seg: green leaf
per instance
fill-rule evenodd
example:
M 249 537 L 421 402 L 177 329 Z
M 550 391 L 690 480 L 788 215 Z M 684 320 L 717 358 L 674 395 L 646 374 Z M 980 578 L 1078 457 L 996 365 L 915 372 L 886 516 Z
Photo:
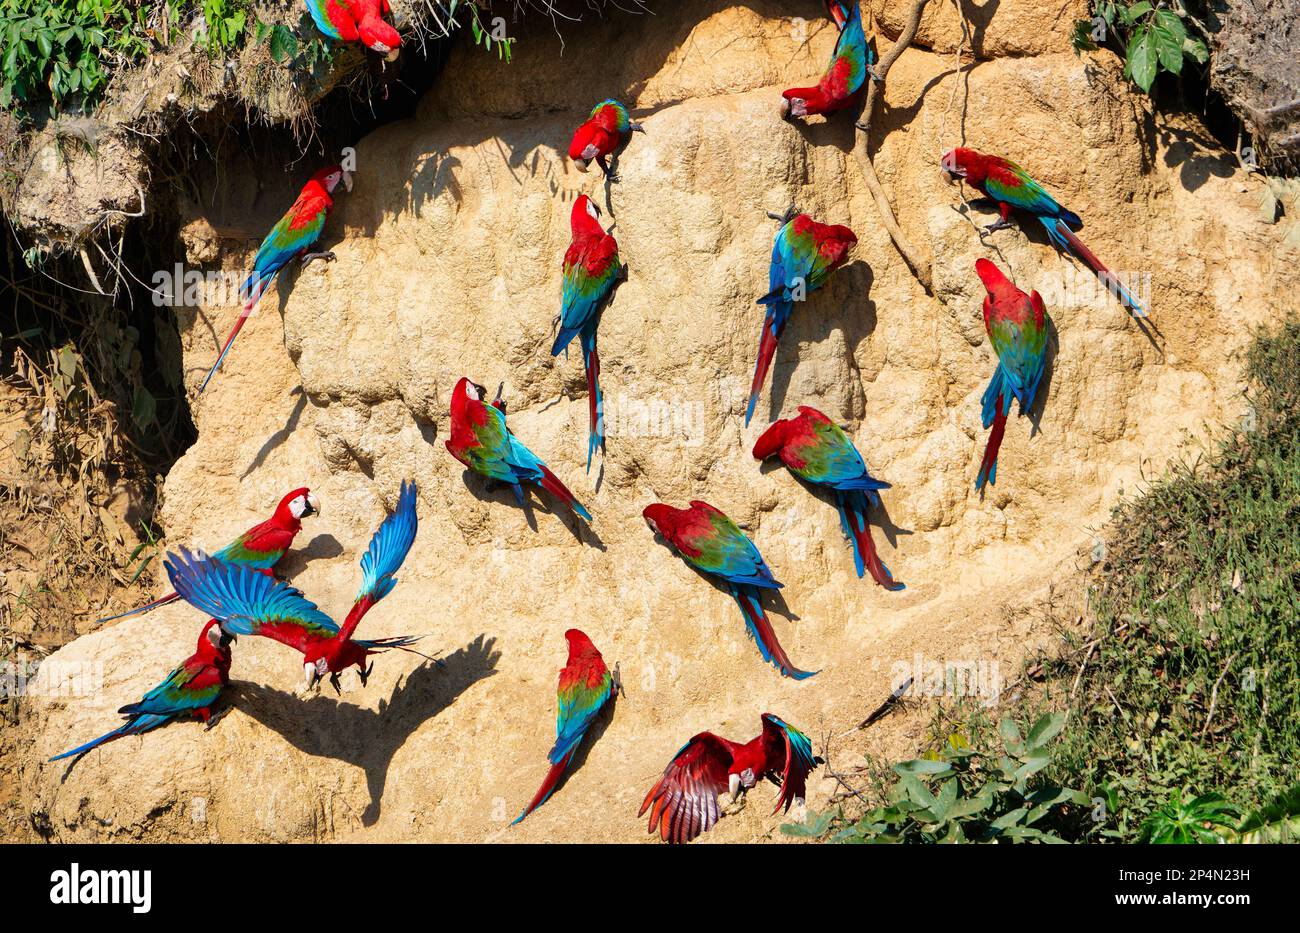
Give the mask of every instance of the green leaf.
M 1124 21 L 1130 24 L 1135 22 L 1140 18 L 1153 10 L 1153 4 L 1143 0 L 1129 8 L 1120 7 L 1121 17 Z
M 1135 31 L 1129 43 L 1126 55 L 1126 73 L 1143 91 L 1149 93 L 1157 72 L 1158 62 L 1158 54 L 1150 30 L 1143 26 Z
M 1021 807 L 1006 813 L 999 817 L 990 824 L 991 828 L 999 830 L 1004 830 L 1017 824 L 1028 812 L 1026 808 Z
M 900 774 L 918 774 L 933 775 L 949 771 L 951 767 L 949 762 L 924 759 L 914 759 L 895 764 L 893 770 Z
M 156 420 L 156 401 L 148 389 L 143 386 L 138 386 L 135 391 L 132 412 L 133 419 L 140 428 L 148 427 Z
M 1161 10 L 1155 14 L 1151 30 L 1151 34 L 1155 43 L 1158 60 L 1161 67 L 1174 74 L 1180 73 L 1184 58 L 1183 47 L 1187 40 L 1186 30 L 1180 18 L 1173 11 Z
M 298 50 L 298 40 L 292 31 L 282 24 L 278 24 L 271 30 L 270 50 L 273 60 L 281 63 L 294 57 Z
M 1208 59 L 1208 51 L 1203 41 L 1196 38 L 1188 38 L 1184 44 L 1183 50 L 1185 55 L 1193 59 L 1201 64 L 1205 64 Z
M 1044 714 L 1034 723 L 1026 739 L 1026 744 L 1033 749 L 1039 748 L 1057 736 L 1063 729 L 1066 717 L 1063 711 L 1051 714 Z
M 1011 717 L 1004 717 L 999 724 L 999 731 L 1006 747 L 1007 751 L 1016 755 L 1022 747 L 1022 740 L 1019 728 Z

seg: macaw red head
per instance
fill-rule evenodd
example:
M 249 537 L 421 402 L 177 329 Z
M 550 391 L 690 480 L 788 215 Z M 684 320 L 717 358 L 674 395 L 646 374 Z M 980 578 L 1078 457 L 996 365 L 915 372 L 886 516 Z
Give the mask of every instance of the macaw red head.
M 287 525 L 300 522 L 302 518 L 319 513 L 319 502 L 307 487 L 301 487 L 286 494 L 277 506 L 274 517 L 278 523 Z
M 463 404 L 469 401 L 486 401 L 486 389 L 482 386 L 473 382 L 467 377 L 461 377 L 453 390 L 453 403 L 459 402 Z
M 591 198 L 584 194 L 578 197 L 571 211 L 571 231 L 575 237 L 581 234 L 604 233 L 604 229 L 601 225 L 599 219 L 601 213 L 599 208 Z
M 585 633 L 573 627 L 565 631 L 564 635 L 568 643 L 569 649 L 569 664 L 578 658 L 589 657 L 601 658 L 600 653 Z
M 663 503 L 654 503 L 644 508 L 642 514 L 647 524 L 654 533 L 670 541 L 676 525 L 678 517 L 683 511 Z
M 794 88 L 783 91 L 780 111 L 782 119 L 801 118 L 824 112 L 824 96 L 820 87 L 815 87 Z
M 975 264 L 975 269 L 987 290 L 992 294 L 996 290 L 1000 290 L 1011 283 L 1000 269 L 992 262 L 985 258 L 979 258 Z
M 333 192 L 341 180 L 344 185 L 345 189 L 349 193 L 352 189 L 352 178 L 350 173 L 338 165 L 333 165 L 318 170 L 312 177 L 311 181 L 321 185 L 329 194 Z
M 374 3 L 372 10 L 368 10 L 358 26 L 358 32 L 361 42 L 370 49 L 386 56 L 389 61 L 396 59 L 401 46 L 401 39 L 395 28 L 385 21 L 380 14 L 379 3 Z
M 595 139 L 597 129 L 592 120 L 587 120 L 574 132 L 568 152 L 569 158 L 574 162 L 579 171 L 586 172 L 591 161 L 601 154 Z
M 941 171 L 946 182 L 952 184 L 964 178 L 974 184 L 981 184 L 986 176 L 986 157 L 975 150 L 964 147 L 957 147 L 945 153 L 941 158 Z
M 210 619 L 203 628 L 198 639 L 196 654 L 208 657 L 218 655 L 229 658 L 230 652 L 229 645 L 238 640 L 236 636 L 223 631 L 217 619 Z
M 791 421 L 790 419 L 783 419 L 775 422 L 760 436 L 753 449 L 753 457 L 760 461 L 764 460 L 778 453 L 785 444 Z
M 818 238 L 820 251 L 830 259 L 832 268 L 838 267 L 846 261 L 849 253 L 857 243 L 857 237 L 850 228 L 842 225 L 823 225 Z

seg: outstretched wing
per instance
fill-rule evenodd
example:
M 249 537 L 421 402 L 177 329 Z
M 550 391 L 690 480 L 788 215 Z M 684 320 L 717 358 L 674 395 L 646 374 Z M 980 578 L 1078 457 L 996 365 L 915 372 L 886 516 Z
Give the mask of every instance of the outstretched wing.
M 767 713 L 762 715 L 763 729 L 763 742 L 769 769 L 774 773 L 780 770 L 781 792 L 773 813 L 782 810 L 787 811 L 796 799 L 802 800 L 806 795 L 807 776 L 816 766 L 810 740 L 801 732 L 773 714 Z
M 361 558 L 362 585 L 353 605 L 340 630 L 341 637 L 350 638 L 360 620 L 369 609 L 391 591 L 397 582 L 394 575 L 400 568 L 410 550 L 417 532 L 416 489 L 414 482 L 402 481 L 396 510 L 384 520 L 373 536 L 366 554 Z
M 123 707 L 118 711 L 125 715 L 175 715 L 210 706 L 217 700 L 223 686 L 219 672 L 213 667 L 200 661 L 191 660 L 170 672 L 162 682 L 151 690 L 138 702 Z
M 728 789 L 728 771 L 734 759 L 725 742 L 714 734 L 706 732 L 694 736 L 674 757 L 657 783 L 645 797 L 638 816 L 650 810 L 648 829 L 650 833 L 658 832 L 663 840 L 672 843 L 684 843 L 711 829 L 720 817 L 717 796 Z
M 173 588 L 189 603 L 220 622 L 223 631 L 237 635 L 262 635 L 304 652 L 319 641 L 331 639 L 338 635 L 338 626 L 298 590 L 269 576 L 246 567 L 217 560 L 200 553 L 192 555 L 182 548 L 177 554 L 169 554 L 164 564 Z

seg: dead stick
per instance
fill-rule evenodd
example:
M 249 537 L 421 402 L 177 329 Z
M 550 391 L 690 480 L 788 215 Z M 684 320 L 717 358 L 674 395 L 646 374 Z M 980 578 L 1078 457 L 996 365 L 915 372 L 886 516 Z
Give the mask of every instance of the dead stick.
M 929 0 L 915 0 L 908 22 L 895 43 L 870 73 L 864 105 L 856 126 L 860 132 L 854 149 L 868 186 L 874 198 L 884 226 L 899 251 L 927 292 L 932 292 L 931 265 L 922 260 L 899 226 L 875 170 L 869 154 L 869 140 L 870 124 L 876 100 L 892 65 L 913 40 L 918 29 L 922 13 Z

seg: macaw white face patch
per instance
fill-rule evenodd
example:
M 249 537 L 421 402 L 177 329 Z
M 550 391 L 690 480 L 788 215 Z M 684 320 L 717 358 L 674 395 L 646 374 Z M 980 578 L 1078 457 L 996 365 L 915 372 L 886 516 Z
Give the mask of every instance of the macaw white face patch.
M 595 144 L 588 144 L 583 150 L 580 157 L 585 161 L 589 161 L 595 158 L 599 153 L 599 151 Z
M 586 207 L 587 212 L 592 219 L 597 220 L 599 219 L 599 213 L 598 209 L 593 201 L 588 200 Z
M 466 390 L 467 397 L 472 400 L 481 400 L 481 396 L 475 384 L 471 383 L 467 383 Z
M 306 509 L 306 496 L 299 495 L 290 501 L 290 511 L 294 518 L 301 518 Z

